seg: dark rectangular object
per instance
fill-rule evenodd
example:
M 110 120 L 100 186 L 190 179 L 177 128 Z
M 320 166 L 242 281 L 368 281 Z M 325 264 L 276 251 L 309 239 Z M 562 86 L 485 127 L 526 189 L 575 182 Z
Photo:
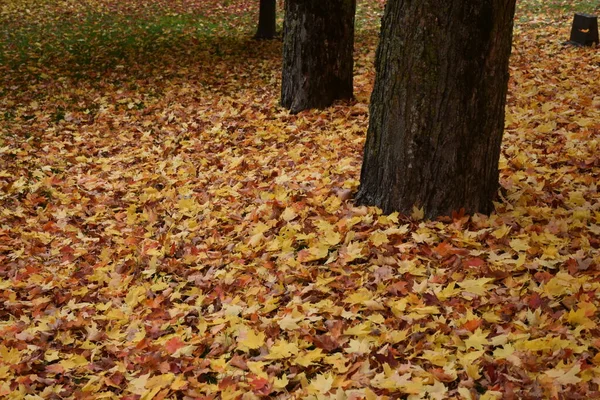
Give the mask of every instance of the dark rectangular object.
M 586 46 L 590 46 L 599 43 L 598 24 L 598 17 L 590 14 L 576 13 L 574 17 L 569 43 Z

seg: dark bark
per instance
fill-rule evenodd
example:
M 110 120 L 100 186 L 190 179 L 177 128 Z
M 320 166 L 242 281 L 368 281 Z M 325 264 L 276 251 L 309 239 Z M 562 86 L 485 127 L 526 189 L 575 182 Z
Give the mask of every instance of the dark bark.
M 388 0 L 382 23 L 381 38 L 376 57 L 376 78 L 370 106 L 370 120 L 364 152 L 360 187 L 357 197 L 357 203 L 380 206 L 386 213 L 394 211 L 409 212 L 413 206 L 423 207 L 428 219 L 463 209 L 468 213 L 492 211 L 498 188 L 498 163 L 504 123 L 504 110 L 508 78 L 508 63 L 511 47 L 515 0 Z
M 353 59 L 355 0 L 286 0 L 285 8 L 281 104 L 295 113 L 310 108 L 323 108 L 329 106 L 336 100 L 353 97 Z
M 271 39 L 275 38 L 276 34 L 276 0 L 260 0 L 259 13 L 259 19 L 257 31 L 254 37 L 256 39 Z

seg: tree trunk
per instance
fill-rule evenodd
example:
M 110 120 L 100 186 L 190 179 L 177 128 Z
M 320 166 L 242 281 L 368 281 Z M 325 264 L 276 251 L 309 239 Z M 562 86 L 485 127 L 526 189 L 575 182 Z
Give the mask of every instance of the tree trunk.
M 254 37 L 256 39 L 273 39 L 276 35 L 276 0 L 260 0 L 259 13 L 259 19 L 257 31 Z
M 505 102 L 508 78 L 508 63 L 511 47 L 515 0 L 388 0 L 383 18 L 381 36 L 376 58 L 376 78 L 370 106 L 370 118 L 357 203 L 378 206 L 388 213 L 393 211 L 410 212 L 413 206 L 423 207 L 428 219 L 463 209 L 468 213 L 493 211 L 492 202 L 498 191 L 498 164 L 503 131 Z
M 353 97 L 353 59 L 355 0 L 286 0 L 285 5 L 282 84 L 281 104 L 295 113 L 310 108 L 323 108 L 332 104 L 335 100 Z

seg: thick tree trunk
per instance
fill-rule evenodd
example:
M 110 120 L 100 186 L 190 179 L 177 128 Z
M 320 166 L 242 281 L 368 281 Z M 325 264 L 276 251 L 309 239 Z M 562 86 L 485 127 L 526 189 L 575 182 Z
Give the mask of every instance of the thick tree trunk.
M 389 0 L 384 13 L 381 36 L 376 58 L 376 79 L 370 107 L 370 121 L 364 153 L 357 203 L 380 206 L 385 212 L 409 212 L 413 206 L 424 207 L 425 215 L 430 218 L 464 209 L 467 213 L 492 211 L 494 198 L 498 188 L 498 163 L 504 123 L 504 110 L 508 78 L 508 63 L 511 47 L 515 0 Z
M 275 38 L 276 34 L 276 0 L 260 0 L 259 13 L 259 19 L 257 31 L 254 37 L 256 39 L 271 39 Z
M 286 0 L 285 6 L 282 85 L 281 105 L 295 113 L 310 108 L 325 108 L 338 99 L 351 98 L 353 94 L 353 64 L 354 18 L 357 0 Z

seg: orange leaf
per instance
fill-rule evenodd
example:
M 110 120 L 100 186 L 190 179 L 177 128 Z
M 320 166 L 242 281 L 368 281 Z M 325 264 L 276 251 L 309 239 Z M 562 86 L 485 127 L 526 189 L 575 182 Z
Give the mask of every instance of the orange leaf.
M 272 392 L 272 389 L 268 379 L 267 379 L 260 377 L 255 377 L 257 378 L 250 379 L 248 382 L 252 388 L 253 392 L 260 395 L 265 395 L 265 396 Z
M 174 337 L 170 339 L 165 343 L 165 348 L 166 348 L 169 354 L 174 354 L 176 351 L 185 346 L 185 343 L 178 337 Z
M 477 328 L 481 326 L 482 322 L 482 320 L 480 319 L 473 319 L 464 323 L 463 328 L 470 331 L 470 332 L 474 332 Z
M 47 366 L 45 368 L 48 373 L 60 374 L 64 373 L 65 370 L 63 366 L 57 363 L 53 364 L 51 364 Z

